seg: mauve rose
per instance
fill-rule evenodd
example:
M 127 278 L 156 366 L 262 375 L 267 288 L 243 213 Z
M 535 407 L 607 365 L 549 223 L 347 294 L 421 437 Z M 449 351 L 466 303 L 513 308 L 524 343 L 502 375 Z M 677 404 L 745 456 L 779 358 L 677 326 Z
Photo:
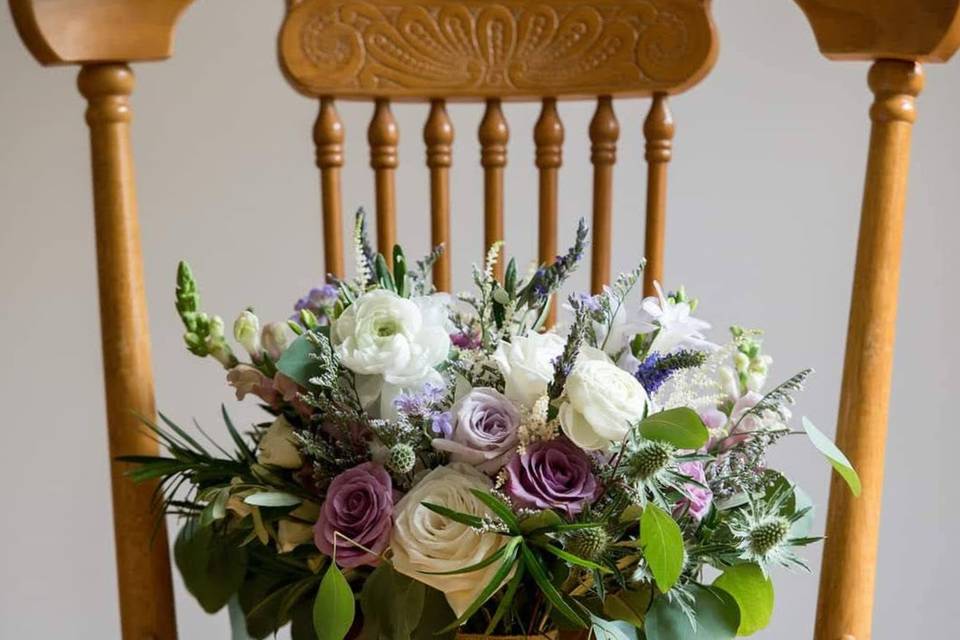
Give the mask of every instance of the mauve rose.
M 434 448 L 449 453 L 451 461 L 467 463 L 488 474 L 494 474 L 505 464 L 514 453 L 518 437 L 517 433 L 521 417 L 519 412 L 510 400 L 493 388 L 477 387 L 456 402 L 452 410 L 454 424 L 450 438 L 438 438 L 433 441 Z
M 708 512 L 713 500 L 712 491 L 707 487 L 689 483 L 684 486 L 685 497 L 678 501 L 673 510 L 676 518 L 685 512 L 690 514 L 698 523 Z M 701 462 L 685 462 L 678 465 L 678 472 L 689 477 L 701 484 L 706 485 L 705 471 Z
M 524 453 L 513 458 L 506 468 L 507 473 L 506 492 L 518 506 L 540 509 L 552 508 L 563 511 L 570 516 L 578 514 L 586 504 L 596 497 L 600 488 L 593 475 L 590 461 L 585 452 L 563 437 L 552 440 L 535 442 L 527 446 Z
M 379 561 L 379 555 L 388 545 L 392 527 L 393 504 L 392 483 L 389 475 L 383 467 L 375 463 L 368 462 L 350 469 L 335 477 L 328 488 L 326 498 L 314 528 L 314 540 L 318 550 L 333 558 L 335 533 L 341 533 L 336 538 L 336 563 L 345 568 L 367 565 L 375 566 Z M 370 551 L 357 547 L 344 538 L 352 540 Z

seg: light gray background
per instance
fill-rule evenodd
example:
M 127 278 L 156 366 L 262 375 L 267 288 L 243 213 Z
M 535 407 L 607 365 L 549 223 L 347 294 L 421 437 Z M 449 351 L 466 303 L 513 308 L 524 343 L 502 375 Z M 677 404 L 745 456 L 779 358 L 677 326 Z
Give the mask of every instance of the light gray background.
M 788 0 L 740 0 L 715 7 L 722 39 L 719 63 L 703 84 L 672 102 L 678 130 L 671 173 L 666 286 L 687 285 L 720 336 L 731 322 L 764 327 L 777 379 L 810 365 L 818 371 L 797 409 L 833 433 L 868 131 L 866 64 L 825 62 L 800 11 Z M 41 70 L 21 46 L 8 15 L 0 16 L 0 351 L 0 395 L 4 417 L 0 450 L 0 638 L 103 638 L 119 637 L 102 392 L 87 140 L 74 69 Z M 206 0 L 189 9 L 178 31 L 176 56 L 166 63 L 138 65 L 134 136 L 158 404 L 176 418 L 219 430 L 218 407 L 222 401 L 243 417 L 217 366 L 185 353 L 172 300 L 176 261 L 187 257 L 200 280 L 206 308 L 231 319 L 247 304 L 266 318 L 284 318 L 294 299 L 322 276 L 321 226 L 310 132 L 316 106 L 289 89 L 276 67 L 275 38 L 283 3 Z M 955 324 L 960 311 L 953 275 L 958 272 L 960 124 L 960 66 L 929 67 L 927 87 L 919 103 L 907 218 L 875 626 L 877 639 L 943 637 L 955 612 L 957 556 L 950 544 L 960 525 L 954 502 L 953 456 L 960 447 L 956 405 L 960 370 Z M 642 252 L 644 177 L 641 128 L 647 102 L 617 101 L 622 133 L 616 177 L 614 267 L 629 269 Z M 482 186 L 475 138 L 480 108 L 468 105 L 451 110 L 458 136 L 453 173 L 455 282 L 467 286 L 468 264 L 480 255 Z M 506 193 L 509 249 L 525 263 L 535 252 L 536 184 L 531 136 L 536 106 L 507 105 L 512 134 Z M 415 255 L 427 249 L 428 209 L 421 137 L 423 106 L 398 106 L 401 140 L 398 186 L 401 239 Z M 590 212 L 587 127 L 591 103 L 562 104 L 567 136 L 561 183 L 562 243 L 571 237 L 576 218 Z M 762 637 L 796 640 L 812 636 L 817 576 L 780 575 L 775 620 Z M 342 105 L 348 138 L 343 196 L 346 208 L 372 203 L 372 186 L 364 143 L 369 104 Z M 802 439 L 786 442 L 776 460 L 824 506 L 829 469 Z M 177 582 L 179 628 L 184 639 L 228 637 L 226 616 L 205 616 Z M 809 553 L 815 575 L 819 567 L 819 548 Z M 586 268 L 574 283 L 586 287 Z

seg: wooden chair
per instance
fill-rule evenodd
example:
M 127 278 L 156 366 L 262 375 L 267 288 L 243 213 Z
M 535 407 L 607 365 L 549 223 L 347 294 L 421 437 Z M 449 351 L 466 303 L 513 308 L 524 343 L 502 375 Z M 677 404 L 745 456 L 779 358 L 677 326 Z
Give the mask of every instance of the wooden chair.
M 503 235 L 503 176 L 510 130 L 501 108 L 501 100 L 542 100 L 542 110 L 533 132 L 539 176 L 539 257 L 550 261 L 556 252 L 557 182 L 565 133 L 556 108 L 557 99 L 596 97 L 597 105 L 589 130 L 593 179 L 592 287 L 597 290 L 610 277 L 611 187 L 619 130 L 613 97 L 652 96 L 650 111 L 644 124 L 648 178 L 646 217 L 647 292 L 662 275 L 667 173 L 674 129 L 667 98 L 694 85 L 710 70 L 717 48 L 709 0 L 542 0 L 536 3 L 519 0 L 291 0 L 279 39 L 280 64 L 294 88 L 320 102 L 314 135 L 321 186 L 326 268 L 335 275 L 343 273 L 342 210 L 339 182 L 344 137 L 336 106 L 337 99 L 373 100 L 377 104 L 369 129 L 370 163 L 375 175 L 377 235 L 380 246 L 392 246 L 396 230 L 394 192 L 398 131 L 389 106 L 395 100 L 430 101 L 423 132 L 430 183 L 432 242 L 449 244 L 450 214 L 449 170 L 454 133 L 445 108 L 446 100 L 483 100 L 487 107 L 478 128 L 485 190 L 485 242 L 489 244 Z M 870 637 L 872 605 L 904 204 L 914 103 L 924 83 L 920 62 L 944 62 L 960 47 L 960 0 L 796 0 L 811 22 L 821 51 L 830 59 L 874 61 L 867 78 L 875 96 L 840 407 L 837 439 L 862 475 L 864 494 L 856 500 L 833 478 L 816 631 L 818 640 L 864 640 Z M 156 453 L 155 443 L 141 435 L 132 414 L 154 415 L 150 355 L 129 134 L 133 75 L 126 63 L 168 58 L 175 22 L 191 0 L 9 0 L 23 42 L 42 65 L 79 64 L 79 89 L 88 101 L 100 299 L 102 335 L 111 456 Z M 116 541 L 123 637 L 129 640 L 168 639 L 176 636 L 167 541 L 163 532 L 151 547 L 151 487 L 131 484 L 116 463 L 112 469 Z M 440 261 L 434 277 L 440 289 L 450 288 L 450 255 Z

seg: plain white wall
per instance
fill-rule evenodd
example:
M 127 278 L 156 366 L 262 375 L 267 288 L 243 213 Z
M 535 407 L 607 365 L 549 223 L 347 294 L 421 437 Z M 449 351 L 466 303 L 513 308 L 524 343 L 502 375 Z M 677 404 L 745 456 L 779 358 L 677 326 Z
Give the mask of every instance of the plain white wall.
M 810 365 L 818 371 L 797 409 L 832 433 L 835 418 L 868 128 L 866 64 L 825 62 L 800 11 L 789 0 L 717 2 L 716 13 L 722 39 L 719 63 L 703 84 L 672 102 L 678 130 L 670 177 L 667 286 L 687 285 L 720 336 L 732 322 L 765 328 L 776 378 Z M 40 69 L 21 46 L 8 15 L 0 16 L 0 351 L 0 396 L 4 416 L 0 455 L 0 638 L 119 638 L 101 377 L 87 138 L 73 69 Z M 243 417 L 217 366 L 191 357 L 183 348 L 172 298 L 176 261 L 187 257 L 199 277 L 206 308 L 231 318 L 248 304 L 266 318 L 285 318 L 293 301 L 321 276 L 322 250 L 317 181 L 310 133 L 316 106 L 289 89 L 276 67 L 275 38 L 283 3 L 206 0 L 188 10 L 178 31 L 176 57 L 162 64 L 137 65 L 134 136 L 158 404 L 179 421 L 193 418 L 218 431 L 221 401 Z M 954 331 L 960 307 L 956 293 L 960 143 L 960 66 L 929 67 L 927 89 L 920 98 L 908 206 L 875 625 L 875 638 L 942 637 L 953 617 L 957 558 L 950 543 L 960 524 L 954 503 L 953 453 L 960 447 L 956 408 L 960 354 Z M 615 104 L 622 128 L 615 200 L 615 269 L 630 268 L 642 251 L 644 176 L 641 128 L 647 101 L 621 101 Z M 455 283 L 466 288 L 470 264 L 480 253 L 482 191 L 475 137 L 479 107 L 452 108 L 458 138 L 453 168 Z M 533 106 L 507 105 L 512 134 L 507 185 L 508 246 L 523 262 L 534 257 L 536 184 L 530 131 L 538 110 Z M 423 106 L 395 108 L 400 125 L 399 234 L 413 254 L 426 250 L 428 203 L 421 137 Z M 576 218 L 590 214 L 587 126 L 592 104 L 561 104 L 568 135 L 561 183 L 562 243 L 571 237 Z M 780 575 L 775 620 L 762 637 L 795 640 L 811 637 L 817 576 Z M 349 139 L 343 191 L 346 208 L 372 203 L 372 187 L 364 140 L 370 105 L 341 105 Z M 784 444 L 775 459 L 825 507 L 829 469 L 802 439 Z M 178 618 L 184 639 L 227 637 L 226 616 L 205 616 L 177 583 Z M 815 575 L 819 568 L 819 548 L 809 553 Z M 586 287 L 586 268 L 574 283 Z

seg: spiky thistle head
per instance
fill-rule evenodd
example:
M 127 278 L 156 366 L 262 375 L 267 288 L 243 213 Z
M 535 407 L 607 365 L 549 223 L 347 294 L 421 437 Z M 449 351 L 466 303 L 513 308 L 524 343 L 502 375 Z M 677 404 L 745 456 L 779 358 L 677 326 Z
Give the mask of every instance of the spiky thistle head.
M 566 550 L 578 557 L 593 561 L 601 557 L 608 547 L 610 542 L 610 537 L 606 530 L 602 527 L 590 527 L 577 530 L 569 534 L 566 539 L 565 544 Z
M 674 461 L 675 448 L 667 443 L 654 440 L 643 440 L 638 445 L 635 451 L 631 453 L 627 461 L 629 473 L 639 480 L 646 481 L 654 478 L 669 468 Z
M 386 463 L 387 468 L 398 474 L 406 474 L 413 470 L 416 463 L 416 454 L 412 446 L 406 443 L 400 443 L 395 444 L 391 447 L 389 457 Z
M 794 552 L 794 548 L 806 545 L 818 539 L 792 537 L 793 524 L 809 512 L 809 508 L 795 510 L 787 508 L 789 499 L 793 492 L 792 486 L 786 485 L 769 495 L 759 499 L 747 495 L 748 503 L 733 513 L 729 521 L 729 528 L 735 540 L 741 559 L 756 563 L 766 575 L 773 565 L 810 571 L 803 560 Z

